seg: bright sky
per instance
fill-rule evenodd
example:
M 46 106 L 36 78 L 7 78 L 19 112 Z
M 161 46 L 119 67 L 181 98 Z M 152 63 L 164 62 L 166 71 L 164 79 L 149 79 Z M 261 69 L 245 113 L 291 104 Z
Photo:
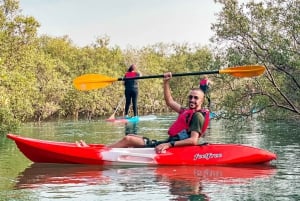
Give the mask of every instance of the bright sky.
M 216 18 L 215 15 L 220 9 L 220 5 L 215 4 L 213 0 L 20 0 L 20 6 L 23 15 L 32 16 L 42 25 L 39 29 L 39 34 L 46 34 L 53 37 L 68 35 L 74 43 L 79 46 L 89 45 L 95 42 L 97 37 L 108 36 L 110 39 L 110 45 L 117 45 L 122 48 L 131 47 L 139 48 L 148 45 L 152 45 L 159 42 L 168 43 L 182 43 L 186 42 L 191 44 L 208 45 L 209 39 L 213 34 L 210 28 Z

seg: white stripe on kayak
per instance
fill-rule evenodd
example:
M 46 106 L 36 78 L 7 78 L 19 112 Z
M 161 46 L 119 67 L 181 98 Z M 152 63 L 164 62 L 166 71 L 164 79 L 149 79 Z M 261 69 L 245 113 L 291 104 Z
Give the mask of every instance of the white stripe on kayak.
M 155 148 L 113 148 L 109 150 L 101 152 L 102 159 L 106 161 L 117 162 L 136 163 L 152 164 L 156 164 L 155 158 L 157 155 L 154 149 Z

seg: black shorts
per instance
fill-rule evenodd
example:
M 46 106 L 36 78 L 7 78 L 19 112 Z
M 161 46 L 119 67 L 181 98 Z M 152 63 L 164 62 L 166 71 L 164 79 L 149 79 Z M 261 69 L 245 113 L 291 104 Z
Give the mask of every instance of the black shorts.
M 156 140 L 152 140 L 146 137 L 143 137 L 144 143 L 145 143 L 145 147 L 150 148 L 156 147 L 158 145 L 163 143 L 167 143 L 171 141 L 179 141 L 180 139 L 176 136 L 172 137 L 169 137 L 168 139 L 160 141 Z

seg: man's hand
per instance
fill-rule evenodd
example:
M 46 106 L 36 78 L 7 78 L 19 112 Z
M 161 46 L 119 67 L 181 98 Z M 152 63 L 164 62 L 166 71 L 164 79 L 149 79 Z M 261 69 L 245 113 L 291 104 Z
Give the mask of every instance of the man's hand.
M 171 79 L 172 77 L 172 73 L 170 72 L 166 72 L 168 73 L 164 73 L 164 81 L 167 81 Z
M 167 149 L 171 147 L 171 144 L 169 143 L 163 143 L 161 144 L 160 144 L 155 147 L 156 153 L 165 153 Z

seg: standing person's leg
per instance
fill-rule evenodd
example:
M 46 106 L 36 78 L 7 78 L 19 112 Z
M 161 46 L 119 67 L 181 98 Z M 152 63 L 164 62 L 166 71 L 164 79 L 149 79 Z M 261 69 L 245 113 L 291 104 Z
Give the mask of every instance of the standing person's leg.
M 137 103 L 138 99 L 138 89 L 134 89 L 132 92 L 132 98 L 133 108 L 134 116 L 138 116 L 138 107 Z
M 125 101 L 126 99 L 125 104 L 125 116 L 128 115 L 129 107 L 130 107 L 131 99 L 130 90 L 126 89 L 125 90 Z
M 211 100 L 209 92 L 208 94 L 207 92 L 206 96 L 208 100 L 208 106 L 210 109 L 211 104 Z

